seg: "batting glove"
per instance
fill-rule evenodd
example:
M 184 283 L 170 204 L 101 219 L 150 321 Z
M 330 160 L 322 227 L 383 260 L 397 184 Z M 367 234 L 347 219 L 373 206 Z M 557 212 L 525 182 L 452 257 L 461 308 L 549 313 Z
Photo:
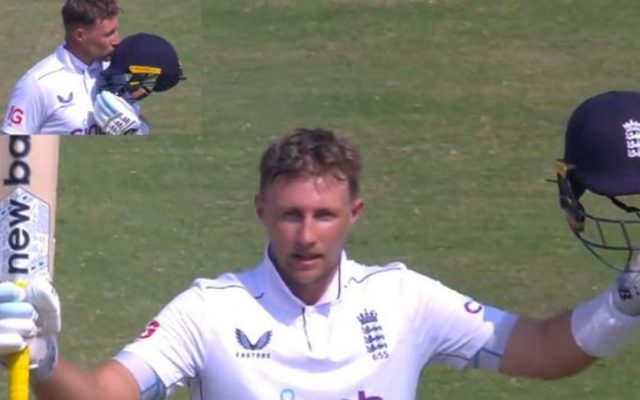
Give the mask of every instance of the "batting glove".
M 123 98 L 108 91 L 102 91 L 96 97 L 94 104 L 94 118 L 104 133 L 108 135 L 141 135 L 146 134 L 139 116 L 139 109 L 130 104 Z
M 635 252 L 632 256 L 630 265 L 622 272 L 618 276 L 616 283 L 617 293 L 614 293 L 613 297 L 615 306 L 622 312 L 630 316 L 636 316 L 640 315 L 640 253 Z
M 0 360 L 10 354 L 20 351 L 29 346 L 31 372 L 30 377 L 32 382 L 39 382 L 46 379 L 52 372 L 58 357 L 57 335 L 61 328 L 60 305 L 57 293 L 45 277 L 39 277 L 29 282 L 28 286 L 24 289 L 10 282 L 0 283 Z

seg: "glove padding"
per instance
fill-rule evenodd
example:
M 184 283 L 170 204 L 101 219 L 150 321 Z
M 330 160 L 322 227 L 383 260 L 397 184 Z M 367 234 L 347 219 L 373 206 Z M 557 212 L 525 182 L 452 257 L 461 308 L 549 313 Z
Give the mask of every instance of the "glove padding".
M 129 103 L 123 98 L 108 91 L 101 91 L 96 97 L 94 104 L 94 118 L 104 133 L 108 135 L 143 135 L 147 133 L 144 128 L 144 124 L 139 117 L 139 109 Z
M 622 312 L 630 316 L 636 316 L 640 315 L 640 252 L 634 252 L 632 255 L 630 265 L 622 272 L 618 275 L 616 283 L 617 290 L 613 297 L 614 305 Z
M 46 379 L 52 372 L 58 357 L 57 335 L 61 328 L 60 305 L 57 293 L 45 277 L 38 277 L 29 282 L 25 289 L 10 282 L 0 282 L 0 360 L 10 354 L 20 351 L 29 345 L 30 353 L 31 380 L 36 382 Z

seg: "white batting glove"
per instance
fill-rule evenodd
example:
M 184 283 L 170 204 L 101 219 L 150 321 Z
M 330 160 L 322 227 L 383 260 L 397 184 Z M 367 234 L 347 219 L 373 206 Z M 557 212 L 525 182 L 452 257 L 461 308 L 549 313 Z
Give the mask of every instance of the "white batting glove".
M 57 293 L 45 277 L 38 277 L 28 283 L 24 289 L 10 282 L 0 283 L 0 359 L 4 359 L 8 355 L 20 351 L 29 346 L 30 353 L 31 381 L 38 382 L 47 378 L 53 370 L 58 357 L 57 336 L 61 328 L 60 305 Z
M 636 316 L 640 315 L 640 252 L 634 252 L 632 256 L 630 264 L 624 271 L 619 274 L 616 282 L 617 284 L 617 291 L 613 296 L 615 306 L 622 312 L 630 316 Z
M 143 135 L 148 133 L 148 129 L 145 130 L 139 116 L 139 108 L 129 103 L 123 98 L 108 91 L 102 91 L 96 97 L 94 104 L 94 118 L 102 130 L 108 135 Z

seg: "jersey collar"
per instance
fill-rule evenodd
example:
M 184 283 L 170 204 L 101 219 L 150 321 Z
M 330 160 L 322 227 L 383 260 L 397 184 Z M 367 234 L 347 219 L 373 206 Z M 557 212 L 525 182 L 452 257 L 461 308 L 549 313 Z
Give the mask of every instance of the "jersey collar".
M 88 65 L 83 62 L 65 48 L 65 42 L 61 43 L 56 51 L 56 56 L 58 60 L 62 63 L 64 67 L 70 70 L 79 74 L 83 74 L 86 72 L 92 72 L 96 70 L 96 69 L 103 70 L 103 63 L 99 61 L 94 61 L 92 64 Z
M 263 277 L 263 281 L 265 285 L 265 291 L 267 296 L 272 296 L 280 303 L 286 303 L 300 307 L 308 307 L 290 291 L 278 272 L 269 254 L 269 245 L 267 244 L 263 252 L 263 260 L 259 267 Z M 343 250 L 340 256 L 340 264 L 337 272 L 334 276 L 327 290 L 320 299 L 313 307 L 334 303 L 341 299 L 343 281 L 346 275 L 349 264 L 345 251 Z

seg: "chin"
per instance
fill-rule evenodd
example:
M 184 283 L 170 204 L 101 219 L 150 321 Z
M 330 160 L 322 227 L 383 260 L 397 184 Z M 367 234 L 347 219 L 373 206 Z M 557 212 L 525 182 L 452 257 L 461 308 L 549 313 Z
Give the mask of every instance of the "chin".
M 290 276 L 297 281 L 302 281 L 313 280 L 318 273 L 317 268 L 313 267 L 305 267 L 293 265 L 288 270 Z
M 290 267 L 294 271 L 301 273 L 312 273 L 313 271 L 317 271 L 323 268 L 323 265 L 317 259 L 316 261 L 308 263 L 302 262 L 296 262 L 292 263 Z
M 296 286 L 301 287 L 312 285 L 318 282 L 318 276 L 314 275 L 294 275 L 292 279 Z

